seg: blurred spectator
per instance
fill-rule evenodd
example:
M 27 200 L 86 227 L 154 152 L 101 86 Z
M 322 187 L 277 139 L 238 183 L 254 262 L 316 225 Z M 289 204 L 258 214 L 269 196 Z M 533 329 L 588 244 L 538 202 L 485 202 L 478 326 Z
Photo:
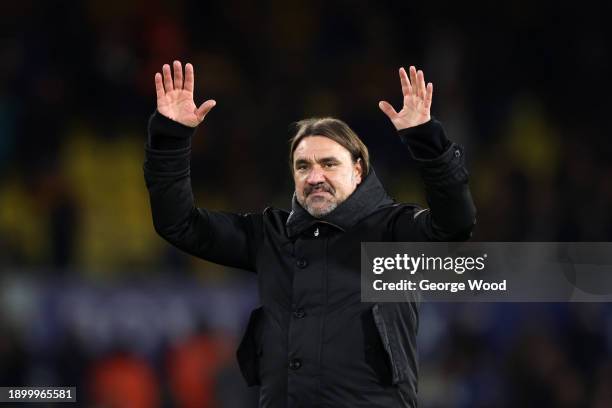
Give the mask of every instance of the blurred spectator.
M 223 368 L 229 364 L 233 363 L 234 352 L 237 345 L 234 339 L 222 333 L 208 333 L 202 331 L 173 346 L 168 355 L 168 369 L 170 385 L 177 407 L 186 408 L 209 408 L 221 406 L 222 401 L 216 394 L 216 381 Z M 245 394 L 240 390 L 234 390 L 234 394 Z
M 94 407 L 125 408 L 154 408 L 160 406 L 159 383 L 152 368 L 145 362 L 133 355 L 122 353 L 117 353 L 103 358 L 93 364 L 91 368 L 91 403 Z

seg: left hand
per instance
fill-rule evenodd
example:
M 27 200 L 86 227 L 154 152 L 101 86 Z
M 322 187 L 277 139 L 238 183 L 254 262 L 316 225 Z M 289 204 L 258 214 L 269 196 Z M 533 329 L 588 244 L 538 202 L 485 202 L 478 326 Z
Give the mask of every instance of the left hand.
M 399 74 L 401 82 L 403 97 L 403 108 L 397 113 L 390 103 L 383 101 L 379 102 L 379 107 L 389 118 L 397 130 L 413 127 L 424 123 L 430 120 L 430 109 L 432 101 L 433 89 L 433 85 L 430 81 L 426 86 L 425 83 L 423 71 L 417 70 L 414 66 L 410 66 L 410 80 L 403 66 L 399 70 Z

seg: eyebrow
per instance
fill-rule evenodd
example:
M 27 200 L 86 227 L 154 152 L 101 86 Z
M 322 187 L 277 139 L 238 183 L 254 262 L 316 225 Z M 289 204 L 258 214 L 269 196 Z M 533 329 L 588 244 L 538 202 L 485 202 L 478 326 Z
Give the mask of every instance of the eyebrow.
M 331 162 L 336 163 L 340 163 L 340 160 L 333 156 L 328 156 L 330 157 L 324 157 L 317 160 L 318 163 L 329 163 Z M 296 166 L 302 164 L 310 164 L 312 161 L 308 159 L 302 158 L 296 160 L 295 164 Z

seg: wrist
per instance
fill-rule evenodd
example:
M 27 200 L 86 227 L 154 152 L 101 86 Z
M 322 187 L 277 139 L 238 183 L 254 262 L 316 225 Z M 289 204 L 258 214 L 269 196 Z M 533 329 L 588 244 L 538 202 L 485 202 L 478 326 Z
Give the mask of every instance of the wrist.
M 432 116 L 428 115 L 426 116 L 414 121 L 408 121 L 400 123 L 397 123 L 396 128 L 397 131 L 399 132 L 407 129 L 414 128 L 427 123 L 431 120 L 431 117 Z
M 446 136 L 445 132 L 440 122 L 433 118 L 427 121 L 415 126 L 399 130 L 398 134 L 401 140 L 408 148 L 413 158 L 430 160 L 439 156 L 447 150 L 451 143 Z
M 174 150 L 189 147 L 191 144 L 191 138 L 196 129 L 180 123 L 164 115 L 156 110 L 150 118 L 148 128 L 149 132 L 148 144 L 152 149 L 163 150 Z

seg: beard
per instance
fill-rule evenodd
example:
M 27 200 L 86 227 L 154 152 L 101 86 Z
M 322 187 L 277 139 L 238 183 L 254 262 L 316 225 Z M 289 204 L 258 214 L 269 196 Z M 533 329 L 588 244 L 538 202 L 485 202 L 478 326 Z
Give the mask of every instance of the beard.
M 308 202 L 304 203 L 300 203 L 309 214 L 316 218 L 321 218 L 330 213 L 339 205 L 335 200 L 328 200 L 326 199 L 324 204 L 317 203 L 316 205 L 310 204 Z
M 305 187 L 303 195 L 296 195 L 298 203 L 312 216 L 316 218 L 320 218 L 332 212 L 339 204 L 339 203 L 335 196 L 335 191 L 332 186 L 326 183 L 321 183 L 314 185 L 309 185 Z M 329 193 L 330 197 L 322 196 L 310 197 L 311 193 L 323 191 Z

